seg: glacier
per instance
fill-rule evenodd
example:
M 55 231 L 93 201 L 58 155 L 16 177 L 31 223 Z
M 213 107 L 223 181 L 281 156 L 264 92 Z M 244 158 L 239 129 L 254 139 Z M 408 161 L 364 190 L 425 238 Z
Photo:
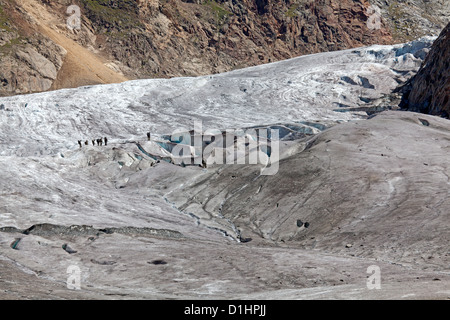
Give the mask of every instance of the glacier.
M 447 120 L 397 111 L 398 99 L 397 89 L 416 73 L 435 38 L 427 37 L 409 43 L 386 46 L 379 45 L 310 55 L 220 74 L 188 78 L 134 80 L 116 84 L 98 85 L 0 98 L 0 298 L 113 299 L 186 299 L 221 298 L 225 299 L 400 298 L 415 293 L 414 297 L 439 298 L 448 296 L 450 279 L 444 243 L 448 243 L 447 215 L 449 167 L 445 157 L 450 135 Z M 174 164 L 172 150 L 180 143 L 173 138 L 173 132 L 191 132 L 196 122 L 201 122 L 204 129 L 280 129 L 280 173 L 272 176 L 261 176 L 258 165 L 183 166 Z M 383 292 L 368 291 L 365 286 L 366 268 L 375 262 L 383 271 Z M 81 291 L 66 288 L 68 270 L 80 270 Z M 108 146 L 91 145 L 90 140 L 108 137 Z M 295 224 L 298 219 L 308 223 L 308 228 Z M 89 142 L 78 146 L 78 140 Z

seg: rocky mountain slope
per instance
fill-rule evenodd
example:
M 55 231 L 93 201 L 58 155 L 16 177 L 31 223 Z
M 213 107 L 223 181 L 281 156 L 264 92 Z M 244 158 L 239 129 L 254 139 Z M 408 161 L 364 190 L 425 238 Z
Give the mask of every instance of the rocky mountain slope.
M 447 1 L 392 1 L 387 4 L 383 1 L 352 0 L 340 1 L 329 0 L 323 1 L 274 1 L 268 0 L 220 1 L 144 0 L 136 1 L 116 0 L 112 1 L 68 0 L 0 0 L 0 95 L 18 94 L 91 84 L 120 82 L 129 79 L 201 75 L 212 74 L 285 59 L 305 54 L 352 48 L 372 44 L 386 44 L 405 41 L 425 35 L 436 35 L 448 21 L 450 11 Z M 66 12 L 71 3 L 80 7 L 81 28 L 72 30 L 67 27 L 67 22 L 76 12 Z
M 403 107 L 410 110 L 415 111 L 438 115 L 449 118 L 450 114 L 450 25 L 449 23 L 434 43 L 420 70 L 409 82 L 404 96 Z

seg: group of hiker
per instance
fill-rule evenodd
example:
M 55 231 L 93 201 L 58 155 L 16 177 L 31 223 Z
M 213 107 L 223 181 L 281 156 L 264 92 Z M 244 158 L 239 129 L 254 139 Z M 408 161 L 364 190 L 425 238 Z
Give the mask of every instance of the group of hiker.
M 103 137 L 105 138 L 93 139 L 91 141 L 94 147 L 96 142 L 98 146 L 102 146 L 104 142 L 104 145 L 107 146 L 108 139 L 107 138 L 107 137 Z M 81 148 L 82 146 L 82 140 L 78 140 L 79 147 Z M 89 145 L 89 141 L 87 139 L 84 143 L 85 145 Z
M 94 147 L 96 142 L 98 146 L 102 146 L 104 142 L 104 145 L 107 146 L 108 139 L 107 138 L 107 137 L 103 137 L 105 138 L 93 139 L 91 141 Z M 147 132 L 147 138 L 149 142 L 151 140 L 151 136 L 150 132 Z M 79 147 L 82 148 L 83 143 L 82 140 L 78 140 Z M 84 143 L 84 145 L 89 145 L 89 141 L 87 140 L 85 140 Z

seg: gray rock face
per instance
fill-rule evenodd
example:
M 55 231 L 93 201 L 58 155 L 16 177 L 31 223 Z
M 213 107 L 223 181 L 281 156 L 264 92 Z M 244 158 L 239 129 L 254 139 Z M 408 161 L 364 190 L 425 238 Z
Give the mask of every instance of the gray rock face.
M 21 49 L 16 52 L 16 56 L 19 60 L 28 64 L 31 69 L 37 72 L 44 78 L 52 80 L 56 78 L 57 73 L 55 65 L 43 56 L 30 46 L 27 46 L 23 49 Z
M 426 35 L 438 36 L 441 31 L 450 21 L 450 2 L 446 0 L 398 0 L 392 1 L 374 0 L 370 0 L 370 3 L 380 8 L 385 23 L 388 25 L 393 37 L 401 41 L 408 41 Z
M 436 40 L 417 74 L 409 81 L 409 86 L 404 95 L 404 107 L 410 110 L 443 116 L 449 119 L 450 113 L 450 22 Z
M 0 87 L 0 95 L 19 94 L 45 91 L 50 89 L 57 76 L 58 70 L 61 68 L 66 51 L 61 47 L 49 40 L 43 39 L 43 41 L 30 44 L 20 45 L 14 53 L 5 54 L 2 58 L 2 67 L 0 71 L 0 80 L 2 84 Z

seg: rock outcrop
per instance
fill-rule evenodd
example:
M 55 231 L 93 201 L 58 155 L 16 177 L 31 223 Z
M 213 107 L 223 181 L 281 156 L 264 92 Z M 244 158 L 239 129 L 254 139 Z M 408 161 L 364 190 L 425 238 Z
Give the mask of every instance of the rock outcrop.
M 89 1 L 82 1 L 83 9 L 97 35 L 96 45 L 127 67 L 125 71 L 130 77 L 137 78 L 156 76 L 160 77 L 189 76 L 212 74 L 249 66 L 281 60 L 305 54 L 351 48 L 376 43 L 387 44 L 393 41 L 389 31 L 383 26 L 377 30 L 370 30 L 366 23 L 370 15 L 368 1 L 325 1 L 318 4 L 314 1 L 301 2 L 285 1 L 281 2 L 245 0 L 240 2 L 230 1 L 154 1 L 124 2 L 113 11 L 109 6 L 95 6 Z M 120 21 L 116 15 L 122 11 Z M 103 11 L 106 7 L 110 10 Z
M 439 115 L 448 118 L 450 114 L 450 47 L 450 22 L 434 43 L 421 68 L 415 76 L 410 81 L 409 88 L 404 96 L 404 105 L 408 110 L 421 112 L 435 115 Z
M 10 2 L 0 2 L 0 95 L 11 94 L 18 94 L 49 90 L 57 77 L 58 72 L 61 68 L 66 54 L 66 50 L 47 37 L 32 31 L 30 23 L 25 18 L 15 11 Z
M 450 2 L 446 0 L 394 0 L 392 1 L 376 0 L 369 1 L 375 6 L 379 8 L 388 28 L 391 32 L 393 37 L 396 41 L 406 42 L 428 35 L 432 35 L 437 36 L 441 31 L 450 21 Z
M 2 58 L 0 72 L 0 80 L 1 82 L 0 91 L 19 94 L 33 92 L 49 90 L 57 76 L 57 74 L 62 65 L 62 61 L 66 52 L 65 49 L 59 46 L 48 39 L 43 40 L 45 41 L 34 46 L 29 43 L 19 47 L 14 53 Z
M 110 1 L 74 0 L 25 0 L 0 0 L 0 95 L 8 95 L 92 84 L 120 82 L 128 79 L 159 78 L 213 74 L 286 59 L 305 54 L 345 49 L 374 44 L 389 44 L 403 42 L 425 35 L 437 35 L 448 21 L 450 9 L 446 1 L 429 2 L 416 0 L 387 2 L 375 0 L 325 0 L 321 1 L 305 0 L 300 1 L 246 0 L 239 1 L 223 0 L 114 0 Z M 38 60 L 36 53 L 41 55 L 52 63 L 57 73 L 56 77 L 48 73 L 44 76 L 28 62 Z M 74 17 L 75 11 L 66 11 L 70 5 L 78 5 L 81 22 L 81 28 L 68 28 L 68 21 Z M 32 52 L 37 51 L 27 58 L 17 52 Z

